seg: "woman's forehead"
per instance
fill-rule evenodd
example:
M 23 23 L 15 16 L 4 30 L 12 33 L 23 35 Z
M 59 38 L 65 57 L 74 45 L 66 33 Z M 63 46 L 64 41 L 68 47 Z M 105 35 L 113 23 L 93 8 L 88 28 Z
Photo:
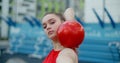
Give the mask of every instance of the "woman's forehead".
M 52 19 L 59 18 L 55 15 L 53 14 L 49 14 L 45 16 L 44 16 L 42 20 L 42 23 L 46 22 Z

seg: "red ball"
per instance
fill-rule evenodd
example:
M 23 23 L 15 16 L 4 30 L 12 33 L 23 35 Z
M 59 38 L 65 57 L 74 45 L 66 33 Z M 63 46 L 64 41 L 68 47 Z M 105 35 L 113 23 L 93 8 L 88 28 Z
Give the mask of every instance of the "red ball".
M 79 46 L 82 42 L 84 38 L 85 32 L 84 34 L 84 29 L 82 25 L 76 21 L 66 21 L 60 25 L 57 31 L 57 35 L 59 40 L 62 46 L 63 45 L 65 47 L 73 48 L 78 47 L 79 47 Z

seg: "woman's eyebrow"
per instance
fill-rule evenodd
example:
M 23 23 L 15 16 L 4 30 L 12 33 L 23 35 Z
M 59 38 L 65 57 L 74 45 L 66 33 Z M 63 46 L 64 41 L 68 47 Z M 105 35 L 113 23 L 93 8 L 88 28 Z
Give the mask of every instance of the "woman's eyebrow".
M 46 21 L 47 22 L 49 22 L 55 18 L 51 18 Z M 41 24 L 44 25 L 45 25 L 45 23 Z
M 47 21 L 50 21 L 54 19 L 55 18 L 52 18 Z

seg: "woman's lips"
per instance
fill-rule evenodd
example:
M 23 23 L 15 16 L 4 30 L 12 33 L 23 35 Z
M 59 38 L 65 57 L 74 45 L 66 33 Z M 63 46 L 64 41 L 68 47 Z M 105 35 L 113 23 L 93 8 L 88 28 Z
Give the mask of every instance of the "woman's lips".
M 49 31 L 48 34 L 49 35 L 53 34 L 54 31 Z

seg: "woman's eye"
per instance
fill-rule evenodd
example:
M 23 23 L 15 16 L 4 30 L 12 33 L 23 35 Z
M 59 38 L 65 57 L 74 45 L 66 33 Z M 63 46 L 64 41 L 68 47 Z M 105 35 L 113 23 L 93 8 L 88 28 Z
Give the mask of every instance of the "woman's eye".
M 45 25 L 43 25 L 44 30 L 47 26 Z
M 55 20 L 54 20 L 50 22 L 50 24 L 54 24 L 55 22 Z
M 54 24 L 54 22 L 49 23 L 52 24 Z

